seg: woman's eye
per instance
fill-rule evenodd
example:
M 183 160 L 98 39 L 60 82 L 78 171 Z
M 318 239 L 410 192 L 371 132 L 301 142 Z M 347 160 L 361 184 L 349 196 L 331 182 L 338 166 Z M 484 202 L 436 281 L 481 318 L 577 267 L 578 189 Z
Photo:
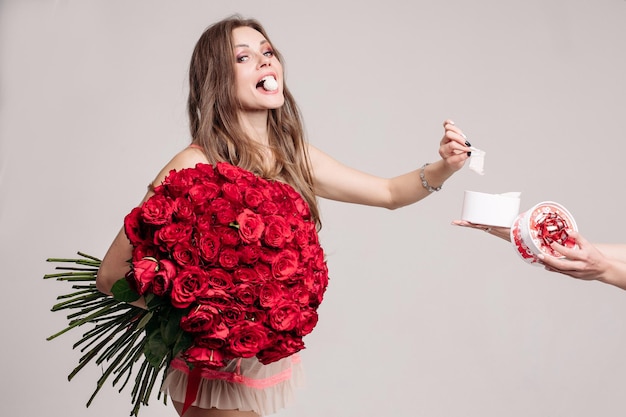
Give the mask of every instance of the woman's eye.
M 244 62 L 248 60 L 250 58 L 246 55 L 240 55 L 242 56 L 237 56 L 237 62 Z
M 264 51 L 264 56 L 269 57 L 270 57 L 274 56 L 274 52 L 270 50 L 265 52 Z

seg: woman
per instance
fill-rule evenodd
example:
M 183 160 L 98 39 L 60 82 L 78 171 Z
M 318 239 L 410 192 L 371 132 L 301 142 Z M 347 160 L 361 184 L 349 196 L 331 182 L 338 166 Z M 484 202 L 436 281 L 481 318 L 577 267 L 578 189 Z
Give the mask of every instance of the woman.
M 192 144 L 173 157 L 151 184 L 144 200 L 148 199 L 170 171 L 223 161 L 250 171 L 262 177 L 283 181 L 295 188 L 309 204 L 312 215 L 319 227 L 319 213 L 315 197 L 393 209 L 412 204 L 437 191 L 452 174 L 462 168 L 469 152 L 462 132 L 451 120 L 444 121 L 444 134 L 439 147 L 440 160 L 411 172 L 389 179 L 379 178 L 345 166 L 306 142 L 297 106 L 285 83 L 281 57 L 271 43 L 263 27 L 257 21 L 231 17 L 210 26 L 199 39 L 192 56 L 190 68 L 190 89 L 188 103 Z M 223 370 L 204 375 L 193 406 L 184 414 L 188 417 L 233 416 L 253 416 L 271 413 L 286 405 L 298 380 L 299 362 L 297 354 L 263 366 L 254 358 L 232 360 Z M 132 247 L 122 229 L 107 252 L 98 274 L 97 285 L 102 292 L 110 294 L 112 285 L 128 272 Z M 174 359 L 163 389 L 168 391 L 179 414 L 182 410 L 189 371 L 182 362 Z

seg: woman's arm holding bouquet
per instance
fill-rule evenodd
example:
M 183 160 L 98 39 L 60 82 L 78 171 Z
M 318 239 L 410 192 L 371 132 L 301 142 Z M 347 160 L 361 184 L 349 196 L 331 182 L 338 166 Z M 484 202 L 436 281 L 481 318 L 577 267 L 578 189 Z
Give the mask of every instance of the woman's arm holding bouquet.
M 98 290 L 106 294 L 111 294 L 111 289 L 115 283 L 126 275 L 130 268 L 129 260 L 131 260 L 133 248 L 126 234 L 123 226 L 112 243 L 103 259 L 97 275 L 96 283 Z M 152 183 L 152 186 L 158 186 L 164 180 L 171 170 L 179 170 L 185 168 L 193 167 L 198 163 L 208 163 L 204 155 L 199 149 L 191 148 L 186 148 L 175 156 L 159 173 Z M 145 202 L 154 194 L 151 186 L 141 203 Z M 137 306 L 146 307 L 142 300 Z
M 439 152 L 441 159 L 427 166 L 390 179 L 374 176 L 343 165 L 318 149 L 310 146 L 309 151 L 315 181 L 316 193 L 321 197 L 339 201 L 394 209 L 415 203 L 431 194 L 422 184 L 421 171 L 424 170 L 424 178 L 430 187 L 439 187 L 452 175 L 457 171 L 462 168 L 468 156 L 469 149 L 465 143 L 465 138 L 461 130 L 448 120 L 444 124 L 444 135 L 440 142 Z

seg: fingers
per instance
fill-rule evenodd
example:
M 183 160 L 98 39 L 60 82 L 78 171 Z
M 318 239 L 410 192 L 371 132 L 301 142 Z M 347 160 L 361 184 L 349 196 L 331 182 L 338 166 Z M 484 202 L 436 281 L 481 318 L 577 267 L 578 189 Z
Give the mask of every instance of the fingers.
M 454 225 L 484 230 L 488 228 L 489 226 L 481 224 L 476 223 L 472 223 L 468 221 L 464 220 L 456 220 L 452 221 L 453 226 Z
M 461 146 L 466 146 L 465 144 L 467 140 L 466 136 L 460 128 L 453 124 L 444 124 L 444 138 L 442 139 L 442 143 L 445 143 L 449 141 L 453 141 L 458 142 Z
M 585 272 L 585 265 L 584 263 L 568 259 L 567 258 L 563 259 L 543 255 L 539 257 L 546 271 L 563 274 L 578 279 L 588 279 L 592 278 L 589 274 Z
M 510 241 L 510 228 L 505 227 L 485 225 L 485 224 L 472 223 L 465 220 L 454 220 L 450 223 L 455 226 L 466 227 L 484 231 L 492 235 L 507 241 Z
M 440 143 L 440 154 L 444 159 L 448 157 L 465 153 L 469 154 L 470 151 L 469 146 L 471 146 L 462 130 L 455 125 L 454 122 L 449 119 L 443 122 L 444 130 L 444 135 Z
M 551 248 L 560 253 L 566 257 L 570 259 L 581 259 L 580 255 L 582 250 L 584 250 L 588 242 L 581 236 L 577 232 L 572 230 L 567 230 L 568 234 L 570 238 L 574 241 L 578 248 L 574 248 L 562 245 L 556 242 L 551 242 Z

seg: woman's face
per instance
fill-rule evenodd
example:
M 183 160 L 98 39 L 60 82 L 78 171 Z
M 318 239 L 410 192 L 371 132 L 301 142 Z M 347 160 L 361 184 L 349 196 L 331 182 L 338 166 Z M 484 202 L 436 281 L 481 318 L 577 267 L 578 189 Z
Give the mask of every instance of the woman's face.
M 283 88 L 283 72 L 282 65 L 273 53 L 273 48 L 261 33 L 250 27 L 237 27 L 232 33 L 234 49 L 235 67 L 236 95 L 241 105 L 244 110 L 265 110 L 279 108 L 284 104 Z M 262 80 L 266 77 L 274 77 L 279 87 L 272 91 L 264 90 Z

